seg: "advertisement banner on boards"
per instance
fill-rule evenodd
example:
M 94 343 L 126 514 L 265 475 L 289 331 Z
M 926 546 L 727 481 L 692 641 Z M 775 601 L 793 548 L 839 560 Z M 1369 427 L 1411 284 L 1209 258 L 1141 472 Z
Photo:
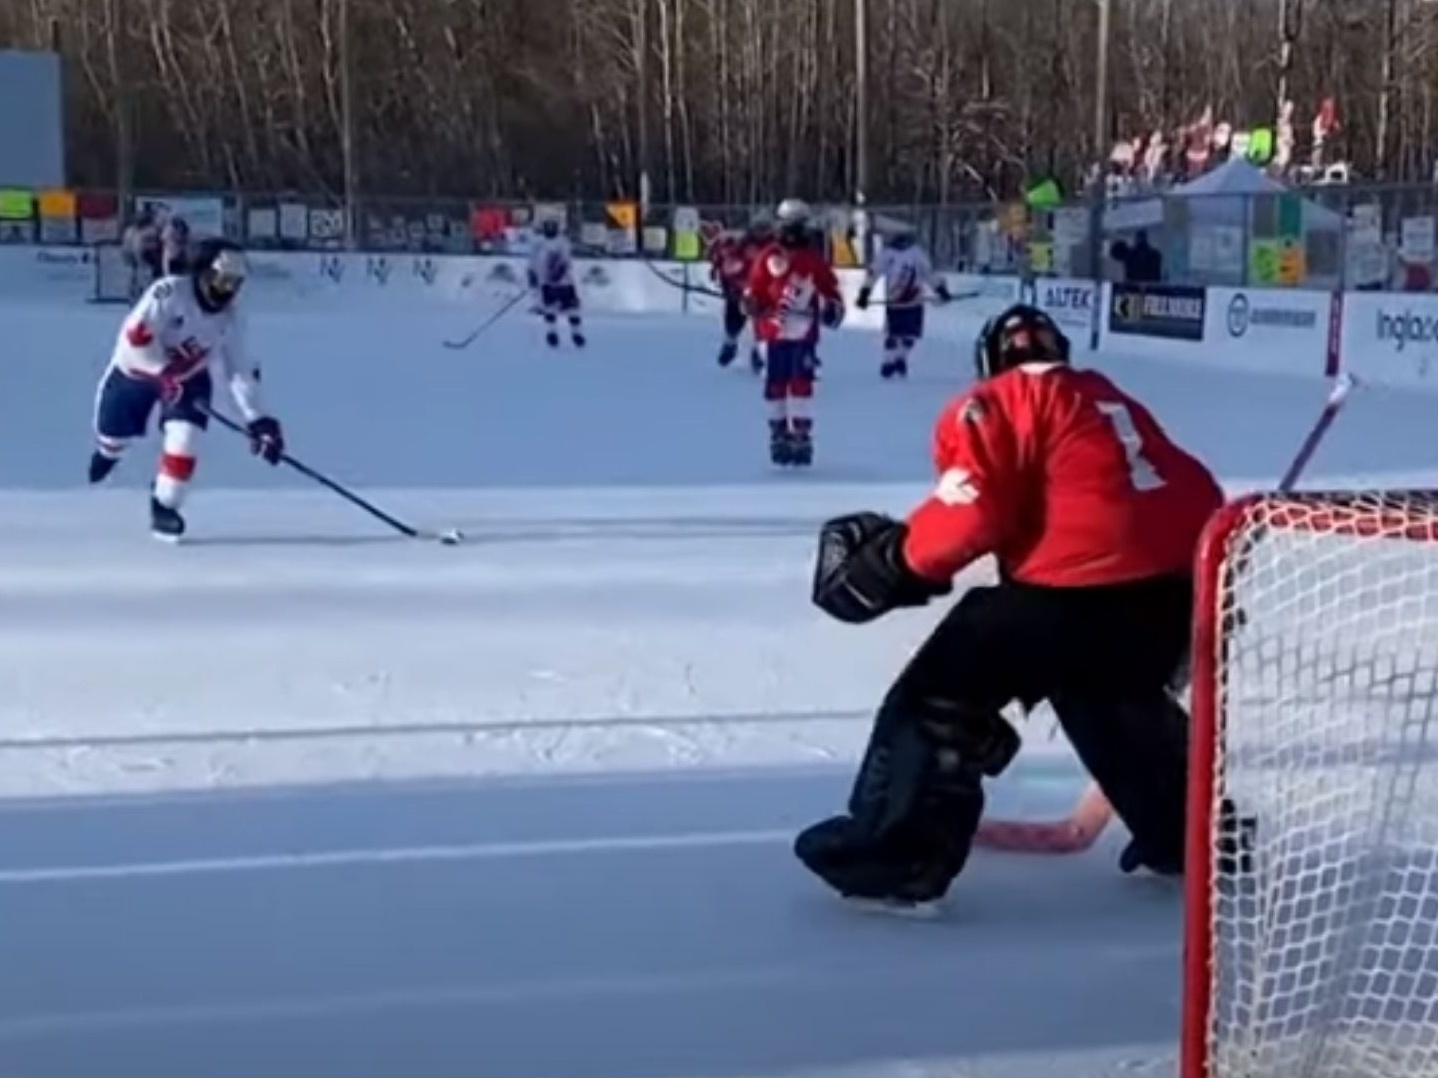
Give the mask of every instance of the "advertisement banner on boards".
M 1341 357 L 1342 369 L 1365 382 L 1407 388 L 1438 389 L 1438 296 L 1425 294 L 1359 292 L 1344 295 Z
M 1123 283 L 1113 285 L 1109 311 L 1108 328 L 1110 333 L 1197 342 L 1203 339 L 1206 308 L 1206 290 L 1200 287 L 1165 285 L 1139 285 Z
M 1033 303 L 1044 311 L 1070 336 L 1076 333 L 1086 333 L 1090 330 L 1099 292 L 1095 282 L 1068 278 L 1044 278 L 1033 281 Z
M 1332 317 L 1334 304 L 1331 294 L 1322 291 L 1279 288 L 1210 288 L 1207 294 L 1206 361 L 1266 373 L 1286 373 L 1321 376 L 1329 368 L 1330 338 L 1337 330 Z

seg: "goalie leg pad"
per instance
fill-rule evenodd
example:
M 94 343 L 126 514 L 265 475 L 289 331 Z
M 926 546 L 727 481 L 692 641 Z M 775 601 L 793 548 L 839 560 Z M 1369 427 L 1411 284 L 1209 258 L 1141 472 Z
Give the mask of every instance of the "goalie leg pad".
M 963 761 L 953 749 L 937 745 L 925 736 L 917 724 L 887 707 L 881 710 L 848 802 L 849 814 L 829 818 L 805 830 L 796 838 L 794 853 L 806 866 L 843 896 L 927 903 L 943 895 L 965 865 L 985 802 L 978 772 Z
M 1188 714 L 1167 692 L 1159 691 L 1143 696 L 1107 698 L 1077 693 L 1057 695 L 1051 701 L 1064 731 L 1082 761 L 1132 835 L 1134 843 L 1122 862 L 1127 871 L 1143 865 L 1163 874 L 1176 874 L 1182 871 L 1185 834 Z
M 912 572 L 903 559 L 902 549 L 908 528 L 902 523 L 877 513 L 856 513 L 830 520 L 821 528 L 811 593 L 814 604 L 834 618 L 853 625 L 872 621 L 896 608 L 922 606 L 935 597 L 951 592 L 951 584 L 926 581 Z

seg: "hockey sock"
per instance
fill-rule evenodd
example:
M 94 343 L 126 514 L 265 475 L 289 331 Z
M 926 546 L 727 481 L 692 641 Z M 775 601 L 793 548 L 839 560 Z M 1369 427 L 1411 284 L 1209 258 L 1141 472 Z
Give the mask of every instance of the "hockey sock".
M 153 490 L 155 499 L 167 508 L 178 509 L 184 500 L 188 485 L 194 474 L 197 462 L 196 451 L 200 429 L 192 423 L 172 420 L 164 425 L 163 444 L 159 468 Z

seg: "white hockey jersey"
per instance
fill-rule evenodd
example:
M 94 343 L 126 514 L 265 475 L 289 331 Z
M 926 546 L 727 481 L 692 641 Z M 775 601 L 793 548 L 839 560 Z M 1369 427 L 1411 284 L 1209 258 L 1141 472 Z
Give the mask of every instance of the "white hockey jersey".
M 919 306 L 924 302 L 926 289 L 936 287 L 938 279 L 927 253 L 918 244 L 903 248 L 884 247 L 880 250 L 866 274 L 865 287 L 873 289 L 879 280 L 883 282 L 885 305 L 890 308 Z
M 572 244 L 567 237 L 561 235 L 553 237 L 536 236 L 530 258 L 529 271 L 539 287 L 570 287 L 574 285 Z
M 109 365 L 136 379 L 153 379 L 168 383 L 180 384 L 208 370 L 216 382 L 225 382 L 246 422 L 264 415 L 257 368 L 246 355 L 242 321 L 234 303 L 214 314 L 199 305 L 192 280 L 187 277 L 163 277 L 149 286 L 122 323 Z

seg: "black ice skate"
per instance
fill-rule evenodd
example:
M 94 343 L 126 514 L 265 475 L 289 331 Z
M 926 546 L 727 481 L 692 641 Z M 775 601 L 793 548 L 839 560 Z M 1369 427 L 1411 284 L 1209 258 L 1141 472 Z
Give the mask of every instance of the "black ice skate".
M 89 462 L 88 475 L 89 483 L 94 484 L 103 481 L 117 465 L 119 459 L 107 456 L 97 451 L 92 454 Z
M 576 348 L 584 348 L 588 341 L 581 331 L 574 330 L 571 336 L 572 342 Z
M 558 348 L 560 344 L 560 337 L 557 331 L 551 330 L 546 335 L 546 343 L 552 348 Z
M 738 351 L 738 346 L 735 342 L 727 341 L 721 346 L 717 359 L 719 367 L 727 367 L 733 362 L 737 355 Z
M 779 466 L 787 466 L 793 464 L 793 440 L 786 421 L 771 421 L 770 459 L 772 463 Z
M 152 496 L 150 503 L 151 523 L 152 533 L 161 540 L 173 542 L 178 541 L 185 532 L 186 526 L 184 518 L 176 509 L 164 505 Z
M 750 365 L 752 372 L 756 375 L 762 374 L 765 366 L 764 357 L 759 348 L 756 347 L 751 349 L 750 356 Z
M 800 423 L 796 422 L 794 430 L 791 435 L 790 454 L 790 463 L 799 467 L 806 467 L 811 465 L 813 461 L 813 449 L 812 432 L 807 423 Z

